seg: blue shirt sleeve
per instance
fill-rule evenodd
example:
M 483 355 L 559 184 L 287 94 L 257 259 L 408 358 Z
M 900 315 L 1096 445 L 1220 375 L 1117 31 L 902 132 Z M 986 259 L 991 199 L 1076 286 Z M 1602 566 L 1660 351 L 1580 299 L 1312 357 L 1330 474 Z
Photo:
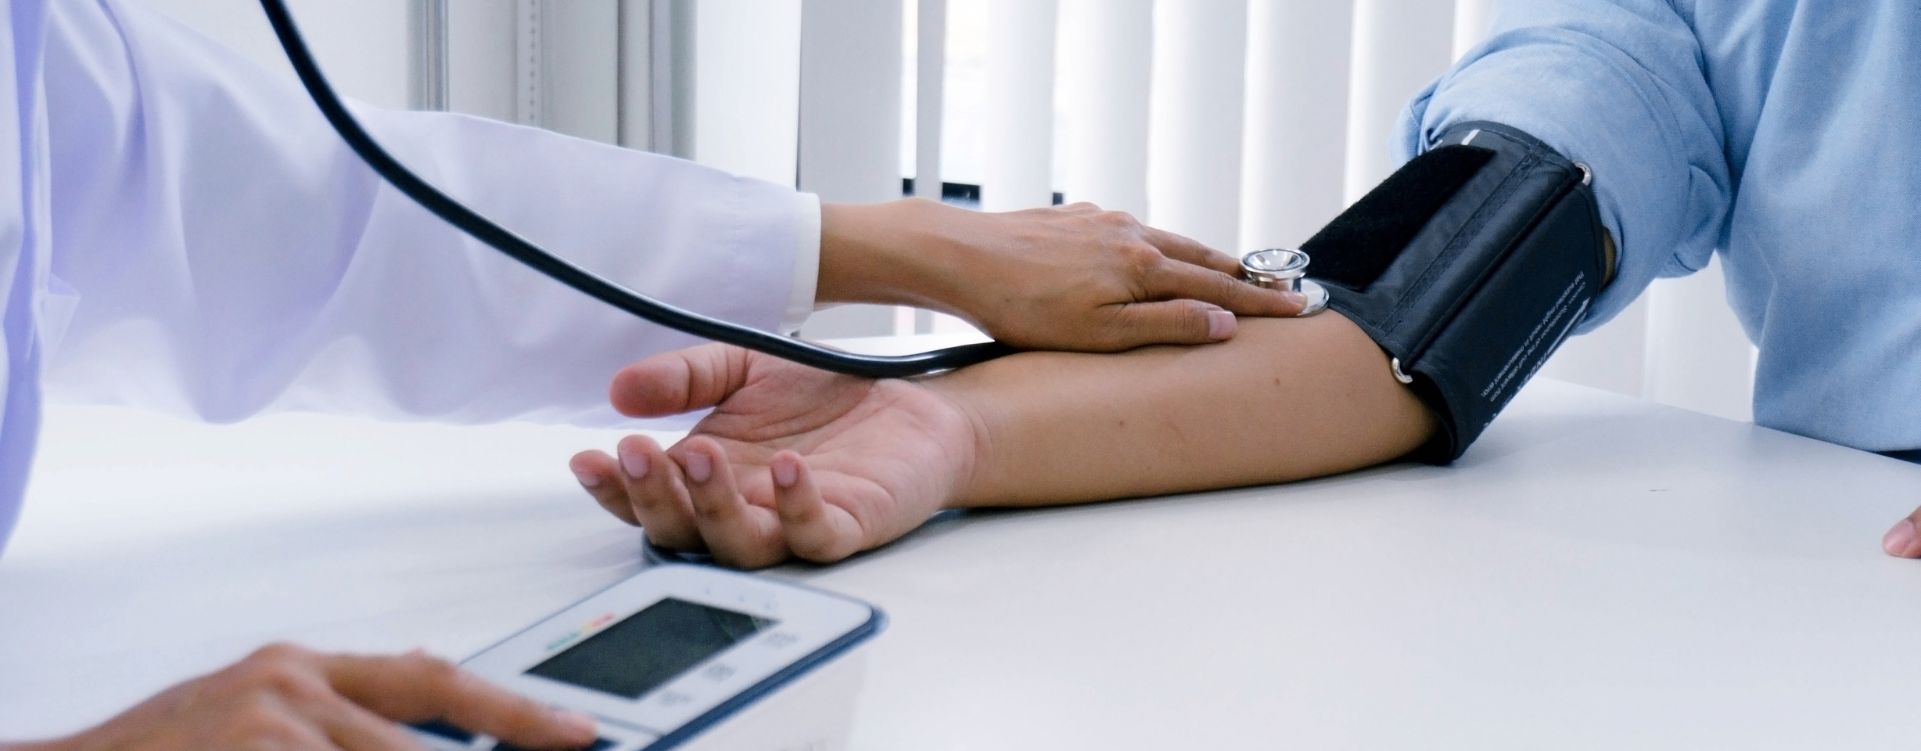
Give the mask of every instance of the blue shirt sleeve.
M 1394 145 L 1398 158 L 1411 159 L 1452 124 L 1477 120 L 1496 121 L 1525 131 L 1592 169 L 1601 213 L 1619 248 L 1618 274 L 1601 295 L 1580 330 L 1594 329 L 1624 308 L 1658 276 L 1680 276 L 1704 267 L 1721 241 L 1732 191 L 1720 117 L 1705 75 L 1699 42 L 1688 20 L 1667 0 L 1517 0 L 1501 4 L 1491 39 L 1462 58 L 1453 69 L 1417 95 L 1402 117 Z

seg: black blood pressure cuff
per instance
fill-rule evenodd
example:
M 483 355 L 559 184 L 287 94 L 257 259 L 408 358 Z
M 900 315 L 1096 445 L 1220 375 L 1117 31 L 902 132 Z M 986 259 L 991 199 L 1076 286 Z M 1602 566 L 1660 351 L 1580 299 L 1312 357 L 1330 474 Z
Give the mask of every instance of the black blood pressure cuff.
M 1310 239 L 1302 249 L 1312 256 L 1312 277 L 1330 290 L 1329 306 L 1360 326 L 1389 355 L 1394 372 L 1436 415 L 1442 428 L 1416 458 L 1442 464 L 1459 457 L 1581 320 L 1612 272 L 1588 171 L 1518 130 L 1491 123 L 1466 123 L 1449 129 L 1432 149 L 1408 163 Z

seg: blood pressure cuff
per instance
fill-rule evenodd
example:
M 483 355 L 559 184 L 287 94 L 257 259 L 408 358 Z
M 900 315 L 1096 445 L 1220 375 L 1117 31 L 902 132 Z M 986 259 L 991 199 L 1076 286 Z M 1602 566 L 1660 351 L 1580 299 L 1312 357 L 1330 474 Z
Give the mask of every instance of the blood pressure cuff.
M 1302 246 L 1312 256 L 1312 277 L 1330 289 L 1329 306 L 1359 325 L 1390 357 L 1395 373 L 1437 416 L 1442 430 L 1416 456 L 1438 464 L 1458 459 L 1579 322 L 1612 272 L 1587 168 L 1571 162 L 1523 132 L 1494 123 L 1466 123 L 1449 129 L 1431 150 L 1409 162 Z

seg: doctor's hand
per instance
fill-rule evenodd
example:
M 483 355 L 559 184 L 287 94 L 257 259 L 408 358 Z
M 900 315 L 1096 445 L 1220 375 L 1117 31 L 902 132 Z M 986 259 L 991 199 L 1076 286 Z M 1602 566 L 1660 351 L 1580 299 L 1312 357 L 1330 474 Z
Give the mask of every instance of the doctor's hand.
M 418 749 L 422 745 L 397 724 L 440 720 L 528 748 L 583 748 L 597 738 L 591 718 L 559 712 L 493 687 L 448 662 L 417 653 L 395 658 L 323 654 L 288 645 L 273 645 L 260 650 L 229 668 L 173 687 L 100 726 L 64 740 L 23 746 L 0 745 L 0 749 L 155 751 L 201 751 L 211 749 L 361 750 Z
M 1018 348 L 1110 352 L 1152 344 L 1199 344 L 1225 340 L 1236 332 L 1236 316 L 1293 316 L 1304 307 L 1300 295 L 1254 287 L 1239 280 L 1239 259 L 1182 236 L 1142 225 L 1126 213 L 1103 211 L 1089 203 L 1005 213 L 982 213 L 916 199 L 869 205 L 828 204 L 822 207 L 821 265 L 816 300 L 910 305 L 945 312 L 967 320 L 995 338 Z
M 912 381 L 862 379 L 811 369 L 730 346 L 708 345 L 652 357 L 622 370 L 613 381 L 611 398 L 617 410 L 634 417 L 659 417 L 714 406 L 686 439 L 665 451 L 648 437 L 630 436 L 619 442 L 618 459 L 595 450 L 575 455 L 570 466 L 585 488 L 613 515 L 644 528 L 651 542 L 666 549 L 710 552 L 721 564 L 745 568 L 766 567 L 794 557 L 817 562 L 835 561 L 894 540 L 917 527 L 942 507 L 971 469 L 978 432 L 965 408 L 936 389 Z

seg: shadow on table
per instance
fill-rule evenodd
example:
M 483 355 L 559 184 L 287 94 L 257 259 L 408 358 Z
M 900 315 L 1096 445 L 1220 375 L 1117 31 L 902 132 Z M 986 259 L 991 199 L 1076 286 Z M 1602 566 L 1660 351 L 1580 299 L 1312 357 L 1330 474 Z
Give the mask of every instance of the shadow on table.
M 380 507 L 356 506 L 335 510 L 311 508 L 213 520 L 191 533 L 132 544 L 90 545 L 83 538 L 54 554 L 13 559 L 0 566 L 0 602 L 8 603 L 8 617 L 0 620 L 0 644 L 61 643 L 69 656 L 216 645 L 225 650 L 282 638 L 350 648 L 384 649 L 426 645 L 448 654 L 461 655 L 641 569 L 640 533 L 577 499 L 523 494 L 495 496 L 438 497 Z M 144 624 L 133 644 L 127 638 L 130 619 Z

